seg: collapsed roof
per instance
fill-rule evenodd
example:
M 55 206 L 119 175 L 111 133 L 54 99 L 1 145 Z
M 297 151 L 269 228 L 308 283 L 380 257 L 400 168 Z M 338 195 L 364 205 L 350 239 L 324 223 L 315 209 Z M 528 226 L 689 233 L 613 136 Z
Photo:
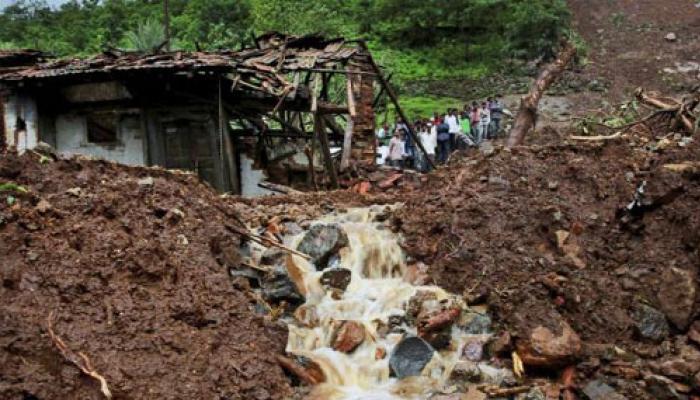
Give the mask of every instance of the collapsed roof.
M 125 77 L 131 74 L 162 73 L 191 76 L 228 74 L 236 89 L 256 91 L 277 97 L 291 93 L 297 84 L 284 75 L 300 71 L 346 73 L 346 69 L 339 69 L 354 58 L 361 62 L 367 61 L 370 56 L 359 46 L 342 38 L 326 39 L 317 35 L 289 36 L 273 32 L 257 37 L 255 48 L 246 48 L 239 51 L 193 52 L 180 51 L 149 54 L 112 50 L 88 59 L 73 58 L 39 62 L 28 67 L 5 71 L 0 68 L 0 82 L 10 84 L 17 82 L 34 82 L 54 80 L 72 80 L 89 81 Z M 0 67 L 2 64 L 2 53 L 0 53 Z M 17 57 L 25 53 L 17 53 Z M 40 61 L 38 56 L 34 61 Z

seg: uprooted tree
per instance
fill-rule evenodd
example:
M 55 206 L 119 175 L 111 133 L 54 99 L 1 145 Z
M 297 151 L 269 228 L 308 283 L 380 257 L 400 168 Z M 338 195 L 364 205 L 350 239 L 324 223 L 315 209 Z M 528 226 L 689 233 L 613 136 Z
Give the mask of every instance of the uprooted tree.
M 680 130 L 684 130 L 690 134 L 694 134 L 698 129 L 699 119 L 694 110 L 700 105 L 700 85 L 693 89 L 689 95 L 680 100 L 648 93 L 642 88 L 638 88 L 635 92 L 636 99 L 642 103 L 657 109 L 655 113 L 651 114 L 648 118 L 652 118 L 657 116 L 666 117 L 669 121 L 669 128 L 674 131 Z
M 506 146 L 509 148 L 522 144 L 526 134 L 536 126 L 538 105 L 540 100 L 546 91 L 551 85 L 562 73 L 575 55 L 577 50 L 574 45 L 567 41 L 563 44 L 562 49 L 554 61 L 544 67 L 535 81 L 532 85 L 528 94 L 522 97 L 520 103 L 520 108 L 516 116 L 514 124 L 509 134 Z

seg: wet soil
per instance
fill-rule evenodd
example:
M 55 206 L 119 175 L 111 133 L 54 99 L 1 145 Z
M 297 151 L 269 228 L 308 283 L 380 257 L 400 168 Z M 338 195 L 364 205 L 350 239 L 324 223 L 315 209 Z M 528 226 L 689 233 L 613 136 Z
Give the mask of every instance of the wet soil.
M 115 399 L 284 399 L 290 392 L 289 381 L 275 361 L 274 354 L 283 353 L 286 342 L 286 327 L 254 312 L 254 297 L 233 287 L 226 268 L 236 263 L 241 239 L 227 227 L 239 227 L 237 212 L 211 189 L 192 176 L 153 169 L 126 167 L 107 162 L 76 159 L 43 162 L 33 153 L 19 158 L 11 154 L 0 156 L 0 182 L 15 182 L 27 188 L 29 193 L 0 192 L 0 399 L 102 399 L 98 383 L 67 362 L 47 335 L 48 314 L 54 314 L 54 331 L 73 353 L 85 353 L 98 373 L 104 376 Z

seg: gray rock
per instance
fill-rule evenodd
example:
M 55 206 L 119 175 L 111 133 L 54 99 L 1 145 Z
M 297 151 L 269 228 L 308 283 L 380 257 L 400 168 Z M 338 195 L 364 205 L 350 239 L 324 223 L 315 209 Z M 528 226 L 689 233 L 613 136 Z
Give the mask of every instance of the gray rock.
M 646 389 L 649 394 L 656 400 L 686 400 L 687 397 L 677 392 L 674 386 L 674 382 L 667 378 L 657 375 L 650 375 L 645 377 Z
M 296 249 L 311 256 L 312 260 L 318 271 L 327 268 L 329 259 L 342 248 L 349 245 L 349 241 L 347 235 L 338 224 L 318 224 L 312 226 L 302 239 Z
M 479 150 L 483 155 L 488 157 L 489 156 L 493 155 L 495 153 L 495 149 L 493 145 L 490 141 L 483 141 L 479 146 Z
M 338 289 L 344 292 L 351 281 L 351 270 L 344 268 L 329 268 L 324 271 L 320 279 L 321 284 L 327 287 Z
M 471 334 L 485 334 L 490 333 L 491 325 L 492 322 L 490 316 L 483 314 L 474 314 L 474 317 L 466 324 L 465 328 L 465 332 Z
M 154 179 L 151 177 L 144 177 L 146 178 L 139 179 L 137 182 L 139 186 L 153 186 L 154 182 Z
M 267 301 L 277 303 L 283 301 L 285 301 L 291 304 L 301 304 L 304 300 L 303 296 L 299 293 L 294 283 L 287 274 L 287 269 L 283 266 L 275 266 L 271 271 L 263 276 L 260 283 L 262 290 L 263 296 Z
M 603 382 L 599 380 L 595 380 L 588 383 L 582 390 L 584 394 L 588 400 L 626 400 L 626 397 L 618 393 L 610 386 Z
M 517 396 L 516 399 L 519 400 L 547 400 L 544 394 L 539 388 L 535 387 L 528 392 Z
M 673 32 L 671 32 L 666 35 L 665 35 L 664 39 L 667 41 L 671 42 L 675 42 L 677 39 L 677 35 Z
M 424 368 L 431 360 L 435 351 L 427 342 L 420 338 L 415 336 L 404 338 L 395 348 L 392 353 L 389 362 L 390 368 L 394 375 L 400 379 L 411 376 L 419 376 Z
M 639 304 L 634 311 L 633 315 L 638 333 L 644 338 L 659 342 L 668 336 L 670 332 L 670 329 L 668 323 L 664 314 L 652 307 L 643 304 Z

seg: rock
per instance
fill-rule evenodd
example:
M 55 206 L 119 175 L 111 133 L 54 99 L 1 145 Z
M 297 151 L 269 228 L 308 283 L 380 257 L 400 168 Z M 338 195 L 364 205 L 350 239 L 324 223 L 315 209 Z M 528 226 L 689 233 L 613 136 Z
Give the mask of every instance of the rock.
M 405 316 L 406 320 L 409 324 L 413 324 L 421 311 L 424 303 L 431 302 L 437 302 L 437 297 L 435 293 L 431 291 L 423 290 L 418 290 L 409 300 L 407 307 Z
M 479 368 L 481 372 L 481 379 L 485 384 L 489 384 L 497 386 L 506 385 L 513 385 L 517 383 L 514 375 L 511 369 L 503 368 L 497 368 L 489 365 L 485 363 L 480 363 Z
M 545 368 L 555 368 L 564 366 L 569 364 L 577 359 L 581 351 L 581 340 L 574 330 L 562 319 L 559 323 L 561 332 L 557 334 L 545 326 L 539 326 L 531 330 L 527 338 L 516 343 L 516 347 L 518 354 L 526 366 L 531 366 Z
M 332 349 L 345 353 L 350 353 L 356 349 L 365 339 L 365 328 L 361 323 L 354 321 L 342 321 L 332 340 Z
M 386 351 L 384 348 L 380 347 L 377 347 L 375 351 L 375 360 L 377 360 L 384 359 L 386 356 Z
M 435 351 L 432 346 L 422 339 L 418 337 L 413 336 L 404 338 L 394 349 L 390 357 L 389 363 L 392 373 L 400 379 L 411 376 L 419 376 L 424 368 L 431 360 Z
M 27 252 L 27 257 L 28 261 L 32 262 L 38 260 L 39 258 L 39 254 L 35 251 L 31 250 Z
M 52 209 L 52 205 L 47 201 L 43 199 L 39 201 L 35 207 L 35 210 L 41 214 L 45 214 L 46 213 Z
M 494 154 L 495 153 L 495 149 L 493 145 L 490 141 L 483 141 L 479 146 L 479 150 L 484 156 L 488 157 Z
M 267 301 L 278 303 L 278 302 L 285 301 L 292 304 L 298 304 L 303 303 L 304 299 L 297 289 L 292 279 L 288 276 L 286 268 L 282 266 L 275 266 L 271 271 L 264 275 L 260 283 L 263 295 Z
M 535 387 L 533 387 L 529 392 L 516 396 L 516 400 L 547 400 L 544 393 L 539 388 Z
M 693 311 L 693 306 L 695 302 L 696 292 L 695 278 L 691 272 L 679 268 L 671 267 L 662 272 L 660 285 L 658 291 L 658 299 L 661 311 L 665 314 L 669 321 L 680 330 L 684 330 L 688 327 Z
M 677 39 L 677 35 L 673 32 L 671 32 L 666 35 L 665 35 L 664 39 L 667 41 L 671 42 L 675 42 Z
M 152 186 L 154 185 L 154 181 L 153 177 L 149 177 L 151 176 L 143 178 L 142 178 L 137 181 L 137 184 L 140 186 L 145 187 Z
M 508 331 L 504 331 L 504 332 L 494 339 L 487 345 L 487 350 L 490 356 L 496 356 L 510 353 L 512 349 L 512 342 L 510 333 Z
M 476 383 L 481 380 L 481 372 L 479 366 L 476 362 L 460 360 L 455 364 L 449 380 L 454 381 L 469 382 Z
M 684 396 L 683 396 L 677 392 L 674 386 L 674 382 L 671 380 L 662 376 L 656 375 L 650 375 L 646 377 L 645 376 L 646 390 L 655 400 L 683 400 L 688 399 Z
M 351 270 L 344 268 L 331 268 L 325 270 L 320 278 L 320 282 L 323 286 L 340 290 L 344 292 L 351 281 Z
M 407 267 L 406 273 L 403 280 L 413 285 L 420 286 L 427 285 L 433 283 L 432 279 L 427 272 L 428 268 L 425 264 L 422 263 L 412 264 Z
M 337 253 L 340 249 L 349 245 L 349 241 L 347 235 L 338 224 L 318 224 L 312 226 L 303 238 L 297 247 L 297 250 L 310 256 L 318 271 L 325 269 L 331 256 Z
M 473 316 L 466 325 L 464 329 L 466 333 L 471 334 L 486 334 L 490 333 L 491 325 L 492 322 L 490 317 L 485 314 L 480 314 L 474 313 Z
M 687 335 L 689 339 L 697 345 L 700 345 L 700 321 L 694 321 L 690 327 Z
M 549 190 L 557 190 L 559 185 L 560 184 L 556 181 L 548 181 L 547 186 Z
M 483 357 L 483 345 L 479 340 L 475 340 L 467 343 L 464 348 L 463 353 L 464 358 L 470 361 L 480 361 Z
M 588 383 L 582 390 L 588 400 L 626 400 L 626 397 L 618 393 L 610 386 L 603 382 L 599 380 L 595 380 Z
M 82 191 L 80 187 L 74 187 L 66 190 L 66 193 L 76 197 L 79 197 L 82 193 Z
M 670 334 L 670 329 L 664 314 L 652 307 L 639 303 L 633 313 L 633 318 L 635 321 L 637 330 L 640 336 L 647 339 L 659 342 L 666 338 Z

